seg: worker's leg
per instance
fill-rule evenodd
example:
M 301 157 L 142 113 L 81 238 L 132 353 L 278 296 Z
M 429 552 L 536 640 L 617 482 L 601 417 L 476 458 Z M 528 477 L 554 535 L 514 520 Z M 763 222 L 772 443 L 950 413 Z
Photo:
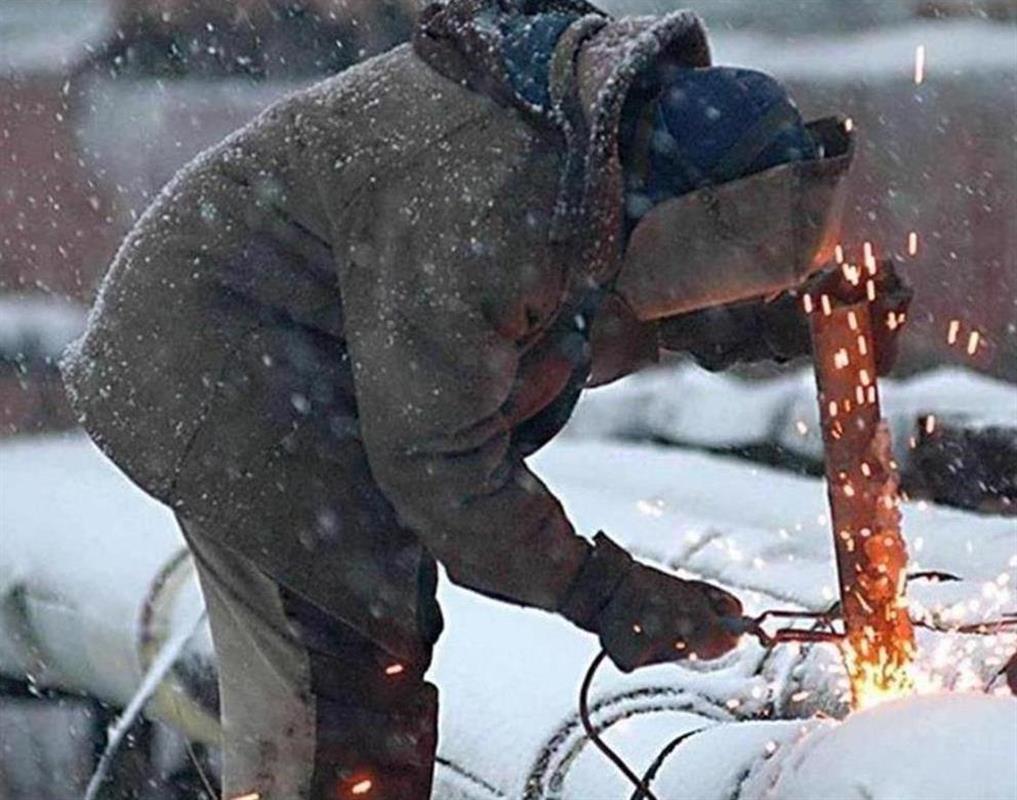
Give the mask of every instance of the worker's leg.
M 299 597 L 284 592 L 284 606 L 308 645 L 312 691 L 316 698 L 316 741 L 313 798 L 358 797 L 415 800 L 430 799 L 437 737 L 437 690 L 422 679 L 426 664 L 411 665 L 400 662 L 346 626 L 333 624 L 333 619 Z
M 365 797 L 375 800 L 429 800 L 436 743 L 437 693 L 422 677 L 427 665 L 402 665 L 336 619 L 285 590 L 245 558 L 214 542 L 198 526 L 180 521 L 194 553 L 209 615 L 219 668 L 223 727 L 224 797 L 230 799 L 256 793 L 261 800 L 326 800 Z

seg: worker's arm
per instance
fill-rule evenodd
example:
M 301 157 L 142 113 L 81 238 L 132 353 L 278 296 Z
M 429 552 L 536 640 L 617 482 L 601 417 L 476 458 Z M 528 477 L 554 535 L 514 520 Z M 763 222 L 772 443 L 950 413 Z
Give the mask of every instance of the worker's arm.
M 770 301 L 756 300 L 701 310 L 661 321 L 659 325 L 659 342 L 662 349 L 690 353 L 702 367 L 712 370 L 722 370 L 739 363 L 754 363 L 768 360 L 783 363 L 798 357 L 811 355 L 812 347 L 808 320 L 803 301 L 804 294 L 810 294 L 818 314 L 821 294 L 829 287 L 844 286 L 837 269 L 817 275 L 797 290 L 787 292 Z M 892 261 L 886 260 L 881 264 L 876 277 L 877 294 L 873 314 L 880 374 L 888 372 L 895 362 L 899 330 L 913 293 L 896 271 Z M 896 321 L 887 323 L 891 313 Z
M 547 233 L 525 226 L 525 206 L 514 220 L 512 208 L 491 208 L 488 180 L 497 180 L 501 162 L 465 159 L 431 177 L 425 189 L 410 175 L 403 184 L 378 190 L 354 222 L 349 260 L 338 265 L 346 334 L 353 370 L 362 437 L 373 477 L 405 523 L 444 566 L 453 582 L 499 599 L 555 612 L 591 548 L 575 533 L 558 500 L 528 468 L 513 443 L 513 420 L 519 419 L 520 367 L 527 345 L 557 308 L 564 292 L 564 274 L 547 259 L 540 259 Z M 556 375 L 540 373 L 554 391 Z M 561 377 L 564 385 L 572 371 L 566 369 Z M 421 218 L 406 213 L 415 207 Z
M 496 157 L 505 140 L 480 136 L 450 146 L 447 168 L 430 173 L 426 182 L 409 172 L 402 183 L 377 189 L 343 219 L 345 246 L 337 263 L 348 351 L 352 363 L 362 437 L 374 479 L 400 515 L 456 583 L 495 598 L 556 612 L 599 637 L 610 657 L 623 669 L 696 654 L 710 658 L 732 647 L 736 641 L 721 618 L 739 613 L 738 601 L 718 589 L 684 581 L 640 565 L 601 535 L 594 547 L 576 535 L 557 499 L 526 466 L 512 433 L 569 385 L 575 369 L 573 349 L 583 347 L 585 321 L 567 305 L 568 277 L 548 243 L 538 210 L 557 191 L 557 172 L 536 164 L 523 181 L 515 172 L 518 162 Z M 547 328 L 571 323 L 577 337 L 548 350 Z M 512 178 L 513 193 L 499 189 Z M 518 196 L 522 186 L 533 196 Z
M 404 285 L 398 280 L 376 290 L 353 279 L 343 288 L 363 439 L 374 478 L 405 522 L 444 566 L 453 582 L 497 598 L 554 611 L 586 556 L 589 546 L 575 534 L 558 501 L 525 465 L 515 448 L 505 408 L 510 402 L 518 365 L 517 344 L 496 331 L 470 297 L 471 288 L 454 282 L 428 287 Z
M 659 323 L 659 345 L 664 350 L 689 353 L 704 368 L 714 371 L 726 369 L 738 363 L 752 363 L 769 360 L 780 363 L 811 353 L 808 322 L 795 296 L 787 293 L 770 302 L 751 301 L 705 309 L 663 320 Z

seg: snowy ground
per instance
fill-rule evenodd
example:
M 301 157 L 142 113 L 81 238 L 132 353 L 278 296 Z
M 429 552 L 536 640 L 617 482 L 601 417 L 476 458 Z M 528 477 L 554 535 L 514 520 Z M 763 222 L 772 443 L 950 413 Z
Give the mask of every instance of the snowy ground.
M 785 648 L 770 655 L 748 640 L 735 654 L 704 671 L 664 665 L 624 676 L 605 665 L 592 691 L 594 718 L 639 774 L 656 766 L 654 789 L 663 798 L 902 798 L 1017 797 L 1017 766 L 1010 755 L 1017 749 L 1017 700 L 969 694 L 877 711 L 907 733 L 903 752 L 866 744 L 883 717 L 854 715 L 847 724 L 808 718 L 818 709 L 840 714 L 843 681 L 834 652 Z M 168 513 L 127 483 L 82 437 L 25 440 L 0 447 L 4 501 L 0 507 L 0 673 L 31 675 L 36 682 L 81 689 L 122 705 L 140 681 L 142 658 L 138 656 L 138 612 L 156 576 L 181 545 Z M 670 448 L 563 439 L 533 461 L 585 535 L 604 528 L 648 561 L 721 582 L 742 596 L 752 611 L 772 606 L 826 609 L 833 600 L 835 582 L 823 484 L 729 459 Z M 440 589 L 448 625 L 437 652 L 433 678 L 442 688 L 440 798 L 474 800 L 501 798 L 593 800 L 630 796 L 630 786 L 587 742 L 576 719 L 577 686 L 597 648 L 594 640 L 551 615 L 497 604 L 444 583 Z M 906 507 L 904 525 L 917 569 L 950 570 L 965 579 L 958 583 L 913 583 L 911 600 L 943 623 L 979 619 L 1016 607 L 1017 531 L 1013 521 L 916 504 Z M 979 637 L 925 633 L 921 637 L 921 674 L 949 689 L 979 691 L 991 682 L 1005 655 L 1017 649 L 1017 636 Z M 194 613 L 198 600 L 190 576 L 184 574 L 179 590 L 159 603 L 157 635 L 164 636 Z M 855 795 L 815 794 L 838 781 L 826 765 L 841 741 L 858 753 Z M 951 780 L 970 782 L 970 794 L 928 794 L 929 780 L 942 787 L 947 763 Z M 667 752 L 676 735 L 706 726 L 712 729 Z M 172 718 L 180 706 L 156 700 L 151 712 Z M 190 656 L 209 659 L 208 636 L 200 635 Z M 197 737 L 209 732 L 192 713 L 185 725 Z M 944 750 L 961 754 L 965 769 L 936 755 Z
M 822 474 L 823 448 L 819 425 L 814 376 L 810 367 L 766 380 L 744 380 L 730 375 L 709 373 L 687 364 L 642 373 L 584 395 L 565 433 L 583 439 L 662 442 L 687 447 L 752 454 L 766 463 L 780 463 Z M 882 379 L 880 389 L 883 414 L 889 421 L 895 452 L 906 490 L 913 495 L 960 507 L 1017 515 L 1017 386 L 951 366 L 927 372 L 902 380 Z
M 811 367 L 767 380 L 741 380 L 728 374 L 712 373 L 688 364 L 644 372 L 584 395 L 565 432 L 577 438 L 650 440 L 709 448 L 738 447 L 766 444 L 777 445 L 807 460 L 822 460 L 822 440 L 819 426 L 815 382 Z M 896 456 L 901 463 L 906 462 L 911 439 L 928 414 L 940 420 L 955 420 L 969 427 L 1017 427 L 1017 386 L 966 370 L 949 366 L 901 380 L 881 379 L 880 394 L 883 413 L 890 423 Z

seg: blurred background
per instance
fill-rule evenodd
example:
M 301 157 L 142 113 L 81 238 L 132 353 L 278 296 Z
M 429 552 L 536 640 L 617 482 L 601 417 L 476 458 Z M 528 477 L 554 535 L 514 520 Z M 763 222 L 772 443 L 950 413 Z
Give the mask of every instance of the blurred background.
M 38 434 L 74 428 L 55 364 L 64 346 L 81 331 L 93 294 L 121 238 L 176 169 L 280 97 L 408 39 L 418 0 L 0 0 L 0 440 L 0 504 L 31 448 Z M 716 62 L 764 68 L 790 84 L 807 117 L 838 113 L 851 118 L 860 138 L 843 245 L 851 257 L 870 241 L 878 254 L 896 255 L 917 291 L 899 372 L 908 375 L 949 363 L 1017 384 L 1017 0 L 604 0 L 603 7 L 615 13 L 657 13 L 688 6 L 699 12 L 712 30 Z M 89 698 L 40 690 L 31 672 L 0 681 L 0 800 L 60 800 L 80 795 L 116 710 Z M 180 741 L 155 725 L 132 733 L 142 745 L 161 736 L 171 744 L 161 748 L 138 745 L 119 767 L 120 797 L 189 798 L 200 796 L 195 774 L 153 767 L 140 754 L 163 751 L 167 764 L 182 764 Z M 40 497 L 86 478 L 61 449 L 32 480 Z M 20 584 L 12 579 L 9 597 L 0 595 L 0 621 L 19 619 Z M 60 702 L 34 703 L 42 695 Z
M 177 168 L 286 92 L 315 81 L 407 39 L 416 9 L 415 0 L 0 0 L 0 437 L 71 426 L 53 360 L 78 331 L 98 282 L 127 228 Z M 861 137 L 845 243 L 849 252 L 872 240 L 878 251 L 903 255 L 917 293 L 902 371 L 955 360 L 1005 379 L 1017 379 L 1017 162 L 1013 156 L 1017 121 L 1017 0 L 687 0 L 606 0 L 612 12 L 662 12 L 684 4 L 699 10 L 714 34 L 716 61 L 761 67 L 790 82 L 807 116 L 838 112 L 851 117 Z M 924 47 L 924 73 L 916 83 L 916 52 Z

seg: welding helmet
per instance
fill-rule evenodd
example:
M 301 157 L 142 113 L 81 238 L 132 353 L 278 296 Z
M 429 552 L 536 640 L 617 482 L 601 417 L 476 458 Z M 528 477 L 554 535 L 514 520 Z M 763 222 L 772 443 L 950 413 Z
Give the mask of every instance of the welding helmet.
M 806 124 L 784 87 L 767 75 L 749 70 L 709 67 L 673 71 L 663 89 L 637 112 L 622 121 L 630 130 L 622 136 L 630 141 L 623 171 L 625 181 L 626 245 L 615 288 L 639 319 L 648 321 L 716 305 L 775 294 L 798 285 L 828 261 L 839 238 L 845 176 L 854 153 L 850 132 L 843 122 L 833 118 Z

